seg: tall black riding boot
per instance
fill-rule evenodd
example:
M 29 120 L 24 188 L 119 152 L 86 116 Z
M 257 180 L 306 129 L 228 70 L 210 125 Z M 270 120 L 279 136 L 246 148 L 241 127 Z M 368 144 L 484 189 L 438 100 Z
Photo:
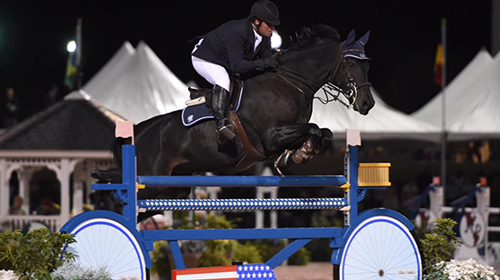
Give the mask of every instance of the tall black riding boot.
M 225 114 L 229 103 L 229 92 L 225 89 L 217 85 L 213 88 L 212 106 L 213 114 L 215 118 L 217 128 L 216 132 L 218 143 L 222 143 L 226 141 L 226 139 L 233 139 L 235 136 L 234 130 L 232 126 L 227 118 L 225 118 Z

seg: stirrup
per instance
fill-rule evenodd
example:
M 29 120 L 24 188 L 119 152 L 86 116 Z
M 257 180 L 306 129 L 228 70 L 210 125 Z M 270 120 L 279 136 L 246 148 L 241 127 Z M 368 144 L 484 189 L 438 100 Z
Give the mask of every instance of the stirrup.
M 232 128 L 232 125 L 230 124 L 222 126 L 219 130 L 219 133 L 222 133 L 226 138 L 230 140 L 234 138 L 236 135 L 231 128 Z

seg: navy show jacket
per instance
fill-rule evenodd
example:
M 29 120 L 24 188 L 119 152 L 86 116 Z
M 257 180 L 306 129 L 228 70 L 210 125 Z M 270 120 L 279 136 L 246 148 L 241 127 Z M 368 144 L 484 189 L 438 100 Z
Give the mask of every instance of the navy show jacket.
M 202 43 L 192 55 L 207 61 L 223 66 L 231 74 L 237 73 L 242 74 L 251 71 L 259 70 L 264 71 L 264 64 L 263 59 L 272 56 L 270 37 L 262 36 L 261 42 L 254 52 L 255 36 L 251 22 L 247 18 L 243 19 L 228 21 L 205 35 Z

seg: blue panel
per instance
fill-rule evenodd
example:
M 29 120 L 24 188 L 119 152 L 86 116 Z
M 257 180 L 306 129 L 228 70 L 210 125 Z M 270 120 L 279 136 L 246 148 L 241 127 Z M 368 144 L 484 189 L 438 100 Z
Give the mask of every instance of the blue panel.
M 272 229 L 203 229 L 187 230 L 153 230 L 143 231 L 142 235 L 145 241 L 168 240 L 204 240 L 227 239 L 238 239 L 242 240 L 247 239 L 283 239 L 287 238 L 296 239 L 333 238 L 342 236 L 342 228 L 294 228 Z

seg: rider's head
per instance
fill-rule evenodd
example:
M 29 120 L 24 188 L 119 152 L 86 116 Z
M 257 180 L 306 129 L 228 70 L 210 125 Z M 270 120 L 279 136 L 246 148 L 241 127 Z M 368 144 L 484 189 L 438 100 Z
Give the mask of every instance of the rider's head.
M 256 31 L 263 36 L 270 37 L 272 36 L 272 32 L 276 26 L 280 25 L 279 15 L 279 11 L 276 5 L 272 2 L 268 0 L 260 0 L 252 5 L 250 14 L 250 18 L 253 26 Z

